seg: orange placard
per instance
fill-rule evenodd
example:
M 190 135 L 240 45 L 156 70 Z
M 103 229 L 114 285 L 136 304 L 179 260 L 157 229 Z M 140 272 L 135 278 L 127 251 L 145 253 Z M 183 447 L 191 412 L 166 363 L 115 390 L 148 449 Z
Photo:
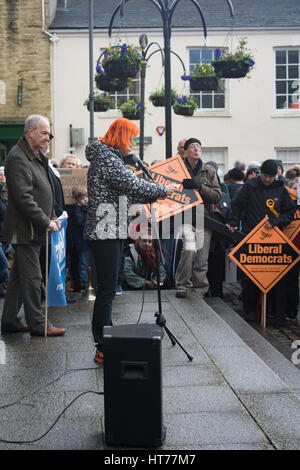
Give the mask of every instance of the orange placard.
M 290 240 L 294 240 L 298 234 L 300 230 L 300 210 L 298 209 L 297 209 L 294 215 L 294 219 L 293 220 L 288 226 L 284 227 L 283 232 Z
M 299 260 L 300 258 L 300 252 L 284 233 L 276 227 L 269 229 L 264 228 L 268 218 L 267 215 L 231 252 L 229 256 L 245 273 L 258 287 L 265 295 Z
M 291 197 L 293 200 L 297 200 L 298 196 L 297 198 L 297 193 L 291 189 L 286 186 L 285 187 L 289 193 Z
M 300 211 L 299 209 L 295 212 L 293 221 L 287 226 L 283 229 L 284 234 L 291 240 L 294 240 L 300 230 Z M 285 187 L 294 201 L 297 201 L 298 197 L 297 198 L 297 193 L 292 190 L 286 186 Z
M 203 202 L 199 192 L 191 189 L 184 189 L 182 183 L 183 179 L 191 177 L 181 157 L 179 156 L 175 156 L 173 157 L 148 167 L 148 169 L 155 183 L 164 185 L 173 184 L 178 184 L 180 185 L 177 190 L 170 196 L 162 200 L 158 200 L 152 204 L 156 220 L 158 222 L 175 215 L 192 207 Z M 148 216 L 151 216 L 149 207 L 145 204 L 145 209 Z M 136 176 L 143 177 L 143 172 L 138 172 Z

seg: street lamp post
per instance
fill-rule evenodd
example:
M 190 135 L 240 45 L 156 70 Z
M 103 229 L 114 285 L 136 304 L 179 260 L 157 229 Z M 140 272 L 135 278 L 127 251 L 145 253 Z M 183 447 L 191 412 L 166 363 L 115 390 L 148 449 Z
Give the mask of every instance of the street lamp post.
M 89 95 L 90 127 L 90 131 L 89 144 L 94 140 L 94 90 L 93 92 L 94 86 L 93 63 L 93 0 L 89 0 L 89 70 Z
M 146 67 L 147 66 L 143 65 L 140 72 L 141 85 L 140 96 L 140 130 L 139 153 L 140 157 L 143 161 L 144 153 L 144 126 L 145 104 L 145 85 L 146 71 Z M 157 42 L 151 42 L 148 46 L 148 39 L 146 34 L 141 34 L 139 38 L 139 42 L 141 47 L 142 53 L 141 53 L 144 63 L 147 63 L 151 56 L 157 52 L 161 52 L 162 56 L 162 66 L 164 66 L 164 59 L 162 50 L 160 46 Z M 159 47 L 147 57 L 148 52 L 153 45 L 157 45 Z
M 145 101 L 145 86 L 146 70 L 146 66 L 143 66 L 140 73 L 141 84 L 140 99 L 140 134 L 139 155 L 142 160 L 144 156 L 144 123 Z M 139 41 L 142 51 L 141 55 L 144 63 L 147 63 L 154 53 L 160 52 L 162 59 L 162 66 L 164 69 L 165 63 L 163 50 L 158 42 L 151 42 L 148 46 L 148 39 L 147 35 L 143 33 L 139 36 Z M 169 51 L 176 56 L 181 63 L 184 73 L 186 68 L 182 60 L 178 54 L 171 50 Z M 152 52 L 147 56 L 148 52 L 153 45 L 155 45 L 159 48 Z M 170 104 L 170 109 L 171 111 L 172 102 Z M 165 91 L 165 97 L 166 95 L 166 89 Z
M 174 12 L 180 1 L 181 0 L 173 0 L 170 4 L 169 0 L 149 0 L 158 10 L 161 16 L 163 25 L 164 49 L 165 77 L 165 97 L 166 101 L 165 112 L 165 126 L 166 130 L 165 135 L 165 148 L 166 158 L 172 157 L 172 127 L 171 104 L 171 31 L 172 19 Z M 116 13 L 120 10 L 122 18 L 124 6 L 129 0 L 121 0 L 119 4 L 115 9 L 112 15 L 109 26 L 109 37 L 111 37 L 112 27 Z M 201 18 L 204 32 L 204 36 L 206 39 L 207 33 L 206 22 L 200 6 L 196 0 L 190 0 L 196 8 Z M 229 8 L 232 17 L 234 14 L 233 8 L 231 0 L 225 0 Z

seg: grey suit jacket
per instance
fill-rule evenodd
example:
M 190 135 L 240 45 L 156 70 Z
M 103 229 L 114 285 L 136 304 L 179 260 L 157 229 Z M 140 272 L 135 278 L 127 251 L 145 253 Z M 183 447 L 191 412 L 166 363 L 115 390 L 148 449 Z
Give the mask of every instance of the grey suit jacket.
M 46 235 L 46 231 L 51 219 L 55 217 L 54 210 L 55 205 L 54 196 L 54 190 L 51 178 L 49 172 L 48 160 L 41 152 L 37 155 L 30 147 L 25 138 L 21 138 L 9 153 L 5 163 L 5 173 L 8 191 L 8 204 L 4 222 L 4 232 L 6 241 L 17 244 L 41 244 L 45 243 Z

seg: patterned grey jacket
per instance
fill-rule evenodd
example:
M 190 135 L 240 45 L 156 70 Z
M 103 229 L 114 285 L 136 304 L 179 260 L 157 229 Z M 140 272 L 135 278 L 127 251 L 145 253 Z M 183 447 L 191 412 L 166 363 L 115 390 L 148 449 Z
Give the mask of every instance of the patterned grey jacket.
M 88 240 L 111 239 L 120 238 L 126 239 L 128 231 L 128 210 L 131 205 L 138 202 L 143 203 L 148 203 L 153 202 L 159 197 L 166 196 L 166 190 L 165 186 L 146 181 L 141 180 L 130 170 L 126 168 L 120 152 L 116 149 L 100 142 L 94 142 L 86 147 L 86 157 L 90 164 L 88 172 L 88 210 L 85 228 L 85 238 Z

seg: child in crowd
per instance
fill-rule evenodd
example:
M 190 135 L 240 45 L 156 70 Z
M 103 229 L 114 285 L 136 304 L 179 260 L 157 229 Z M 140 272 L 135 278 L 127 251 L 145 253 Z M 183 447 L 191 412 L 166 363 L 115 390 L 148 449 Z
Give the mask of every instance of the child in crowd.
M 73 206 L 72 216 L 73 228 L 73 239 L 75 248 L 78 253 L 79 257 L 79 276 L 82 290 L 88 286 L 88 276 L 89 258 L 89 254 L 88 247 L 83 235 L 84 233 L 84 227 L 86 222 L 88 198 L 87 193 L 87 189 L 83 187 L 73 187 L 72 190 L 72 195 L 76 202 Z

